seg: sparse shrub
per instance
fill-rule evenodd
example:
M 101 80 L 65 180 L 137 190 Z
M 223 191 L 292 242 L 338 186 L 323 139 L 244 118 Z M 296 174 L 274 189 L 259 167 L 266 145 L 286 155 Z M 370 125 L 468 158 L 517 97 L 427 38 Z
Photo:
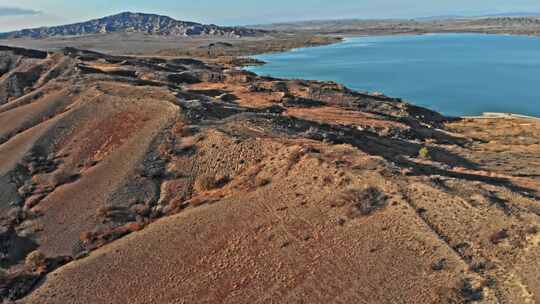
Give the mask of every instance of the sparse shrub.
M 531 206 L 530 207 L 529 205 L 528 210 L 531 212 L 539 216 L 540 216 L 540 206 L 534 205 Z
M 218 182 L 215 175 L 209 174 L 205 174 L 198 177 L 197 178 L 195 182 L 194 187 L 196 191 L 201 192 L 212 190 L 218 187 Z
M 323 178 L 323 185 L 327 186 L 332 184 L 334 180 L 331 176 L 326 176 L 324 177 Z
M 131 221 L 135 219 L 136 214 L 128 208 L 123 206 L 118 206 L 108 205 L 100 207 L 96 211 L 96 215 L 99 217 L 109 221 L 118 222 L 127 222 Z
M 432 270 L 436 271 L 440 271 L 444 269 L 445 268 L 447 263 L 446 259 L 443 258 L 436 261 L 437 262 L 432 263 L 431 268 Z
M 179 198 L 177 197 L 173 199 L 172 200 L 168 205 L 164 207 L 163 213 L 168 215 L 176 213 L 185 208 L 189 205 L 184 198 Z
M 18 187 L 19 187 L 23 186 L 26 180 L 30 178 L 30 173 L 26 167 L 21 164 L 17 164 L 14 169 L 13 169 L 9 175 L 9 178 L 10 182 L 14 184 Z
M 82 167 L 87 169 L 95 166 L 98 164 L 98 161 L 93 159 L 88 159 L 90 160 L 86 160 L 82 166 Z
M 7 279 L 8 275 L 9 275 L 7 270 L 3 268 L 0 268 L 0 283 L 3 282 Z
M 112 205 L 105 205 L 107 206 L 102 206 L 97 209 L 96 211 L 96 215 L 99 217 L 106 217 L 110 214 L 109 213 L 114 211 L 115 209 L 116 211 L 116 207 Z
M 273 91 L 282 92 L 289 92 L 289 89 L 287 83 L 282 81 L 277 81 L 279 82 L 274 82 L 272 85 L 272 89 Z
M 21 197 L 26 198 L 31 197 L 35 190 L 36 190 L 36 186 L 33 182 L 29 181 L 26 181 L 19 189 L 18 187 L 18 192 Z
M 231 179 L 230 179 L 229 175 L 223 174 L 222 175 L 218 175 L 215 180 L 216 180 L 216 187 L 222 187 L 228 183 L 229 183 Z
M 192 205 L 190 206 L 196 207 L 201 206 L 208 203 L 210 201 L 206 198 L 202 198 L 196 197 L 198 198 L 194 198 L 188 201 L 187 204 Z
M 80 175 L 79 174 L 75 174 L 63 171 L 60 171 L 60 172 L 53 174 L 51 182 L 53 187 L 55 188 L 62 185 L 72 183 L 79 179 Z
M 251 167 L 246 171 L 246 175 L 249 179 L 253 179 L 263 170 L 264 166 L 260 164 L 257 164 Z
M 534 235 L 539 233 L 539 228 L 536 226 L 531 226 L 526 229 L 526 233 L 529 234 Z
M 23 271 L 9 276 L 8 276 L 4 282 L 3 286 L 0 289 L 0 298 L 5 301 L 1 303 L 15 303 L 12 302 L 21 299 L 30 293 L 35 286 L 38 281 L 42 278 L 42 274 L 30 273 Z
M 123 228 L 130 232 L 134 232 L 142 230 L 144 228 L 144 224 L 135 222 L 125 224 Z
M 161 159 L 156 160 L 147 162 L 145 167 L 144 167 L 142 176 L 145 177 L 156 179 L 157 178 L 164 177 L 166 174 L 166 161 L 162 159 Z
M 346 220 L 342 218 L 338 218 L 336 221 L 339 226 L 343 226 L 346 222 Z
M 158 146 L 158 152 L 161 157 L 168 160 L 174 153 L 174 146 L 172 142 L 168 140 L 167 140 L 163 142 Z
M 287 165 L 286 171 L 290 171 L 302 158 L 304 155 L 303 150 L 299 148 L 292 151 L 287 160 L 288 160 Z
M 28 198 L 24 203 L 23 210 L 29 210 L 33 208 L 39 204 L 46 196 L 45 194 L 37 194 L 39 195 L 34 195 Z
M 373 187 L 370 187 L 363 190 L 353 189 L 347 191 L 342 195 L 342 199 L 345 204 L 350 204 L 350 209 L 348 213 L 348 217 L 354 218 L 360 216 L 366 216 L 381 208 L 383 208 L 386 204 L 387 196 L 378 189 Z
M 86 247 L 85 242 L 81 240 L 78 240 L 73 244 L 72 249 L 72 257 L 75 259 L 79 259 L 83 257 L 88 254 L 88 251 Z
M 40 267 L 45 265 L 46 261 L 46 256 L 41 252 L 37 250 L 36 250 L 27 255 L 26 259 L 25 260 L 25 265 L 30 268 L 32 269 L 36 269 Z
M 419 157 L 423 159 L 430 159 L 430 153 L 427 147 L 423 147 L 419 150 L 418 155 Z
M 187 156 L 195 154 L 197 150 L 197 146 L 195 144 L 188 142 L 187 143 L 183 143 L 179 145 L 174 148 L 173 154 L 177 156 Z
M 477 273 L 481 273 L 485 272 L 485 271 L 493 268 L 494 266 L 493 262 L 492 262 L 488 260 L 481 260 L 479 261 L 474 261 L 470 263 L 470 270 Z
M 314 127 L 310 127 L 309 129 L 304 132 L 304 136 L 307 138 L 313 139 L 317 139 L 320 133 L 319 129 L 318 129 Z
M 108 243 L 116 240 L 121 238 L 130 233 L 125 227 L 119 227 L 119 228 L 108 231 L 106 231 L 102 238 L 105 242 L 106 243 Z
M 465 303 L 469 303 L 474 301 L 478 301 L 482 300 L 484 296 L 483 291 L 483 287 L 481 286 L 477 287 L 473 285 L 471 281 L 467 279 L 464 279 L 459 283 L 458 288 L 461 298 Z
M 41 223 L 37 220 L 27 220 L 20 224 L 18 228 L 18 232 L 19 236 L 26 237 L 32 236 L 33 235 L 38 232 L 43 231 L 43 227 Z
M 151 213 L 151 208 L 148 206 L 144 204 L 135 204 L 130 207 L 130 211 L 138 215 L 146 217 Z
M 257 176 L 255 179 L 255 186 L 258 187 L 263 187 L 271 183 L 271 180 L 266 178 L 264 178 Z
M 33 218 L 36 214 L 30 210 L 26 210 L 20 207 L 13 207 L 11 208 L 10 208 L 7 214 L 7 218 L 11 221 L 15 223 L 20 224 L 29 219 Z
M 87 242 L 92 240 L 93 238 L 93 234 L 94 233 L 86 231 L 88 232 L 82 232 L 80 235 L 80 240 L 84 242 Z
M 502 242 L 503 242 L 503 240 L 509 237 L 508 231 L 505 229 L 504 229 L 497 232 L 490 236 L 490 241 L 494 244 L 498 244 Z

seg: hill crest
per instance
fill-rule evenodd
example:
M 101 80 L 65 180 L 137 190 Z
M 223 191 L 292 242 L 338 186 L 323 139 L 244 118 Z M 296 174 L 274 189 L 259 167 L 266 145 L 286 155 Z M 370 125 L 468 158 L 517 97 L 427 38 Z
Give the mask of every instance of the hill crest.
M 264 31 L 251 29 L 240 27 L 223 27 L 212 24 L 203 24 L 194 22 L 177 20 L 168 16 L 153 14 L 130 12 L 124 12 L 113 15 L 78 23 L 56 26 L 26 29 L 4 33 L 0 33 L 0 39 L 27 38 L 39 39 L 58 36 L 78 36 L 95 34 L 116 33 L 121 32 L 142 33 L 165 36 L 229 36 L 233 37 L 254 36 L 261 35 Z

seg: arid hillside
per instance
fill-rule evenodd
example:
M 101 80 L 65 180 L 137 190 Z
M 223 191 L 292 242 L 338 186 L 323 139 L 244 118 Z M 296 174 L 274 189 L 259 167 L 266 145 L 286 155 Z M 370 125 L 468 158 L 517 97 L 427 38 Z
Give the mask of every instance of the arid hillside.
M 254 26 L 256 28 L 267 30 L 291 32 L 297 33 L 302 32 L 326 34 L 357 35 L 381 35 L 404 34 L 447 33 L 477 33 L 500 34 L 527 35 L 536 36 L 540 36 L 540 17 L 536 16 L 493 16 L 489 17 L 466 18 L 462 17 L 448 18 L 404 19 L 392 19 L 370 20 L 361 19 L 308 21 L 300 22 L 282 23 Z
M 470 303 L 540 303 L 540 154 L 540 122 L 532 120 L 453 120 L 393 98 L 355 92 L 335 83 L 261 77 L 236 68 L 234 60 L 112 56 L 68 47 L 54 53 L 0 46 L 0 264 L 0 298 L 17 303 Z

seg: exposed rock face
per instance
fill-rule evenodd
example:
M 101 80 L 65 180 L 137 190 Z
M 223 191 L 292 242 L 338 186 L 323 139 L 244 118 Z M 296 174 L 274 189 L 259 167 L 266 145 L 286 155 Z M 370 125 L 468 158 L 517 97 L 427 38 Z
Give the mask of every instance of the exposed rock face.
M 255 36 L 264 33 L 263 31 L 237 27 L 222 27 L 215 25 L 206 25 L 193 22 L 188 22 L 176 20 L 171 17 L 151 14 L 125 12 L 119 14 L 106 17 L 85 22 L 59 26 L 35 28 L 0 34 L 0 38 L 4 39 L 17 38 L 34 38 L 38 39 L 42 38 L 58 36 L 72 36 L 124 32 L 144 33 L 156 35 L 173 36 L 194 36 L 207 35 L 239 37 L 246 36 Z

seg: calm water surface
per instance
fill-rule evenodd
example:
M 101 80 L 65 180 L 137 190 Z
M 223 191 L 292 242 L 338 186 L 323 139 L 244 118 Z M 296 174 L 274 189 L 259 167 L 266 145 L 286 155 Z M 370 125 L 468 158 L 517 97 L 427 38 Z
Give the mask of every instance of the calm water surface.
M 485 112 L 509 112 L 536 116 L 540 116 L 540 37 L 470 34 L 431 34 L 416 36 L 391 36 L 351 38 L 340 44 L 313 48 L 297 49 L 289 52 L 256 56 L 256 58 L 266 61 L 267 65 L 247 68 L 259 74 L 285 78 L 296 78 L 322 80 L 333 80 L 344 84 L 353 89 L 372 92 L 377 91 L 390 96 L 400 97 L 412 103 L 430 108 L 448 115 L 476 115 Z

